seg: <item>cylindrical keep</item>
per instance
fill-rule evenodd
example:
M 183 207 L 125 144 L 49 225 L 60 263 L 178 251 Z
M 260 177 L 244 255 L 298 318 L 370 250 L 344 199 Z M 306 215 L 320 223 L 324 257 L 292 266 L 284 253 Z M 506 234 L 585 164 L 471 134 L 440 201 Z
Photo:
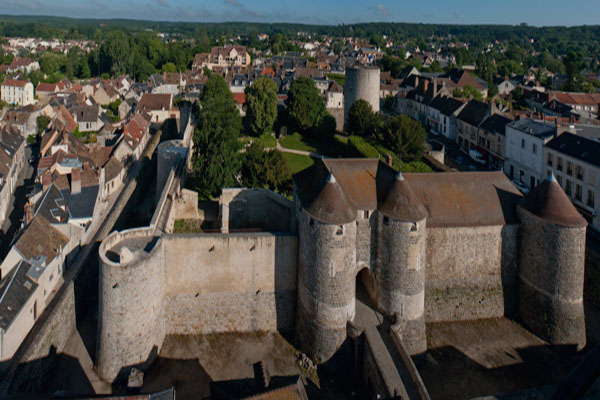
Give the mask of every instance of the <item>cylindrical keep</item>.
M 167 181 L 172 168 L 176 166 L 179 161 L 186 158 L 188 149 L 187 148 L 182 140 L 170 140 L 172 141 L 167 141 L 160 144 L 157 149 L 157 171 L 156 194 L 156 202 L 158 203 L 165 185 Z
M 426 219 L 416 222 L 404 222 L 395 220 L 378 212 L 379 239 L 378 248 L 378 261 L 376 270 L 378 306 L 381 311 L 389 315 L 395 315 L 403 327 L 402 332 L 402 340 L 410 354 L 419 354 L 427 351 L 425 319 L 424 312 L 426 241 Z
M 162 246 L 163 242 L 160 238 L 149 254 L 136 252 L 133 259 L 121 263 L 111 261 L 103 250 L 100 254 L 98 339 L 96 362 L 97 368 L 104 380 L 112 382 L 126 372 L 128 367 L 145 365 L 160 348 L 164 339 L 164 325 L 161 313 L 164 290 L 164 252 Z
M 298 287 L 297 338 L 300 349 L 319 363 L 327 361 L 339 348 L 346 338 L 347 321 L 353 320 L 355 311 L 356 227 L 355 221 L 341 225 L 325 224 L 314 219 L 303 210 L 299 217 L 299 260 Z
M 577 345 L 579 350 L 586 345 L 586 332 L 583 301 L 586 227 L 568 227 L 557 225 L 535 215 L 522 207 L 517 207 L 521 222 L 521 238 L 518 292 L 520 321 L 532 332 L 553 345 Z
M 349 110 L 358 99 L 362 99 L 368 102 L 371 106 L 374 112 L 379 112 L 380 108 L 380 69 L 377 67 L 353 66 L 355 67 L 347 67 L 345 73 L 344 102 L 344 121 L 347 120 Z

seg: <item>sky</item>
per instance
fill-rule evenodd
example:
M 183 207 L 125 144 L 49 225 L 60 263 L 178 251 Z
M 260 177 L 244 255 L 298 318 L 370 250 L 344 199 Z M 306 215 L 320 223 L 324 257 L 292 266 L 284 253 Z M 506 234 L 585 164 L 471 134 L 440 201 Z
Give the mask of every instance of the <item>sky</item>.
M 564 0 L 422 0 L 415 1 L 401 0 L 186 0 L 0 0 L 0 14 L 23 15 L 48 15 L 78 18 L 122 18 L 161 21 L 217 22 L 227 21 L 286 22 L 335 25 L 344 23 L 369 22 L 409 22 L 443 24 L 506 24 L 515 25 L 523 22 L 537 26 L 562 25 L 591 25 L 600 24 L 600 6 L 598 0 L 569 0 L 567 8 Z

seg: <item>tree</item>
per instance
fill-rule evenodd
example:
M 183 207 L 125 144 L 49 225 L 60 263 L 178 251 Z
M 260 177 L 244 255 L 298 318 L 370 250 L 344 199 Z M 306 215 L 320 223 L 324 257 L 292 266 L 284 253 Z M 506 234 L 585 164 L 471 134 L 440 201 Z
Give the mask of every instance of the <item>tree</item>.
M 325 104 L 319 93 L 314 83 L 310 78 L 300 77 L 293 81 L 288 92 L 287 105 L 289 115 L 300 130 L 304 131 L 308 131 L 318 127 L 325 114 Z
M 462 98 L 466 98 L 471 97 L 474 99 L 482 101 L 482 94 L 470 84 L 466 84 L 462 89 L 456 89 L 452 92 L 454 97 Z
M 43 114 L 39 116 L 38 116 L 36 120 L 37 124 L 37 135 L 41 135 L 46 129 L 51 121 L 51 118 Z
M 248 123 L 250 131 L 254 134 L 258 136 L 264 133 L 272 130 L 275 121 L 277 117 L 277 85 L 269 78 L 259 78 L 250 86 L 246 88 L 245 95 L 247 108 L 246 113 L 246 119 Z
M 366 101 L 362 99 L 358 99 L 351 107 L 348 113 L 347 122 L 347 130 L 349 134 L 363 136 L 361 137 L 375 138 L 378 130 L 381 124 L 381 119 L 380 115 L 374 112 L 370 104 Z
M 383 128 L 383 139 L 389 149 L 393 151 L 404 161 L 411 161 L 418 160 L 423 156 L 425 142 L 427 134 L 424 128 L 420 123 L 405 115 L 398 115 L 386 121 Z
M 214 74 L 209 78 L 202 94 L 202 108 L 199 113 L 198 127 L 194 132 L 193 172 L 192 177 L 201 190 L 212 196 L 217 195 L 222 187 L 229 187 L 235 185 L 235 178 L 240 170 L 241 160 L 239 153 L 240 145 L 238 140 L 242 124 L 241 117 L 230 92 L 223 78 L 219 75 Z M 226 94 L 222 91 L 225 84 Z
M 161 71 L 163 72 L 172 73 L 177 71 L 177 67 L 174 63 L 170 62 L 163 64 Z
M 283 195 L 291 195 L 292 191 L 292 174 L 282 153 L 276 150 L 267 151 L 258 143 L 254 143 L 246 149 L 242 164 L 242 182 L 244 186 L 256 188 L 266 188 L 277 192 Z

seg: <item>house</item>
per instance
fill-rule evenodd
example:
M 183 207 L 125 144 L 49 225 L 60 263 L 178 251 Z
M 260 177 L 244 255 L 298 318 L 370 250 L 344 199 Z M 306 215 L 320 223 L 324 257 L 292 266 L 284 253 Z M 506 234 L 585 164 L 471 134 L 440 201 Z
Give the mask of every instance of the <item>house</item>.
M 486 103 L 473 99 L 467 103 L 457 117 L 457 124 L 456 129 L 457 137 L 457 142 L 463 152 L 468 153 L 470 149 L 475 149 L 477 146 L 477 140 L 478 128 L 491 113 L 491 107 Z
M 18 72 L 29 73 L 35 70 L 39 70 L 40 68 L 38 61 L 30 58 L 25 58 L 15 57 L 10 64 L 6 70 L 7 73 L 14 73 Z
M 25 81 L 24 80 L 10 79 L 6 78 L 1 85 L 0 90 L 0 100 L 1 100 L 9 104 L 24 106 L 35 103 L 34 96 L 33 85 L 29 80 Z
M 506 154 L 504 166 L 504 170 L 511 180 L 517 180 L 523 185 L 532 189 L 546 176 L 546 170 L 543 166 L 543 156 L 544 146 L 556 136 L 556 127 L 537 122 L 525 117 L 524 119 L 514 121 L 506 125 Z
M 105 106 L 119 99 L 119 95 L 118 91 L 109 84 L 102 84 L 95 90 L 93 95 L 91 96 L 97 104 L 102 105 L 100 106 Z
M 477 150 L 484 155 L 488 157 L 488 164 L 491 169 L 503 170 L 504 162 L 506 155 L 506 125 L 513 121 L 512 120 L 500 114 L 496 113 L 487 118 L 480 126 L 477 135 Z
M 251 65 L 251 58 L 245 46 L 231 45 L 230 46 L 220 47 L 213 47 L 210 54 L 204 53 L 196 55 L 192 67 L 192 71 L 198 71 L 207 68 L 212 70 L 216 67 L 229 67 L 236 66 L 245 68 Z
M 22 136 L 26 138 L 31 135 L 37 135 L 37 117 L 42 113 L 39 111 L 28 111 L 16 109 L 11 109 L 6 112 L 3 119 L 3 122 L 11 124 L 14 128 L 18 129 Z
M 101 169 L 100 181 L 101 195 L 102 200 L 106 200 L 111 195 L 119 190 L 123 185 L 125 174 L 125 169 L 120 161 L 113 156 L 109 160 Z
M 500 77 L 494 80 L 494 84 L 498 87 L 498 94 L 503 95 L 507 95 L 509 94 L 515 89 L 519 86 L 519 82 L 517 80 L 511 79 L 507 77 L 501 78 L 503 77 Z
M 151 121 L 154 123 L 162 122 L 171 117 L 172 98 L 171 94 L 144 93 L 138 104 L 137 109 L 144 112 L 149 113 L 152 117 Z
M 548 93 L 548 97 L 549 101 L 555 101 L 570 107 L 578 114 L 584 118 L 593 119 L 597 118 L 599 116 L 598 109 L 600 102 L 600 93 L 594 93 L 590 94 L 586 93 L 564 92 L 553 91 Z
M 344 107 L 344 96 L 343 89 L 337 82 L 333 81 L 330 85 L 326 93 L 326 109 L 340 109 Z
M 456 89 L 462 89 L 466 86 L 469 85 L 481 93 L 481 94 L 484 99 L 487 98 L 488 90 L 488 85 L 486 82 L 471 74 L 469 71 L 463 70 L 454 69 L 447 74 L 442 77 L 447 78 L 454 84 Z
M 100 107 L 96 106 L 80 105 L 71 108 L 70 112 L 72 113 L 74 119 L 78 125 L 79 132 L 89 132 L 91 131 L 96 132 L 101 129 L 104 124 L 100 118 Z
M 544 165 L 546 174 L 554 174 L 555 178 L 578 209 L 592 221 L 592 226 L 595 230 L 600 231 L 600 142 L 595 140 L 571 133 L 565 132 L 547 143 L 543 150 Z
M 429 123 L 432 133 L 436 134 L 440 134 L 451 140 L 456 141 L 456 122 L 457 116 L 464 107 L 466 103 L 445 95 L 438 95 L 429 105 Z
M 13 195 L 18 184 L 20 174 L 25 164 L 25 140 L 19 131 L 9 124 L 4 123 L 0 128 L 0 226 L 2 226 L 10 211 L 9 207 Z
M 118 112 L 120 120 L 124 120 L 130 113 L 134 113 L 138 103 L 137 99 L 134 97 L 130 97 L 121 102 L 121 103 L 118 108 Z
M 35 92 L 39 99 L 44 99 L 49 97 L 56 93 L 60 92 L 60 91 L 64 90 L 64 85 L 60 82 L 52 84 L 48 83 L 40 82 L 37 86 Z

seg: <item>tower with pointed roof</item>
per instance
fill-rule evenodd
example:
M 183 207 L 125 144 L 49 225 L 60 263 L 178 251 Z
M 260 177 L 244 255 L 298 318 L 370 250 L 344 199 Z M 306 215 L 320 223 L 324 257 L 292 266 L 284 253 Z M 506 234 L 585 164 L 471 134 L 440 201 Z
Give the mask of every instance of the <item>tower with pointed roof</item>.
M 520 259 L 518 293 L 518 304 L 519 320 L 535 334 L 554 345 L 575 345 L 580 349 L 584 347 L 586 342 L 586 334 L 583 301 L 585 242 L 587 222 L 575 208 L 552 174 L 530 193 L 522 204 L 517 208 L 521 221 Z
M 332 174 L 323 169 L 314 186 L 314 190 L 305 200 L 305 205 L 298 214 L 299 244 L 298 275 L 297 336 L 301 349 L 319 362 L 327 361 L 338 349 L 346 338 L 347 322 L 354 319 L 355 303 L 356 233 L 356 212 L 350 200 Z
M 401 324 L 403 341 L 409 353 L 413 354 L 424 353 L 427 349 L 424 306 L 425 290 L 425 255 L 427 210 L 415 195 L 411 187 L 402 174 L 398 173 L 385 199 L 378 207 L 378 245 L 376 271 L 378 307 L 386 314 L 396 316 L 396 322 Z

